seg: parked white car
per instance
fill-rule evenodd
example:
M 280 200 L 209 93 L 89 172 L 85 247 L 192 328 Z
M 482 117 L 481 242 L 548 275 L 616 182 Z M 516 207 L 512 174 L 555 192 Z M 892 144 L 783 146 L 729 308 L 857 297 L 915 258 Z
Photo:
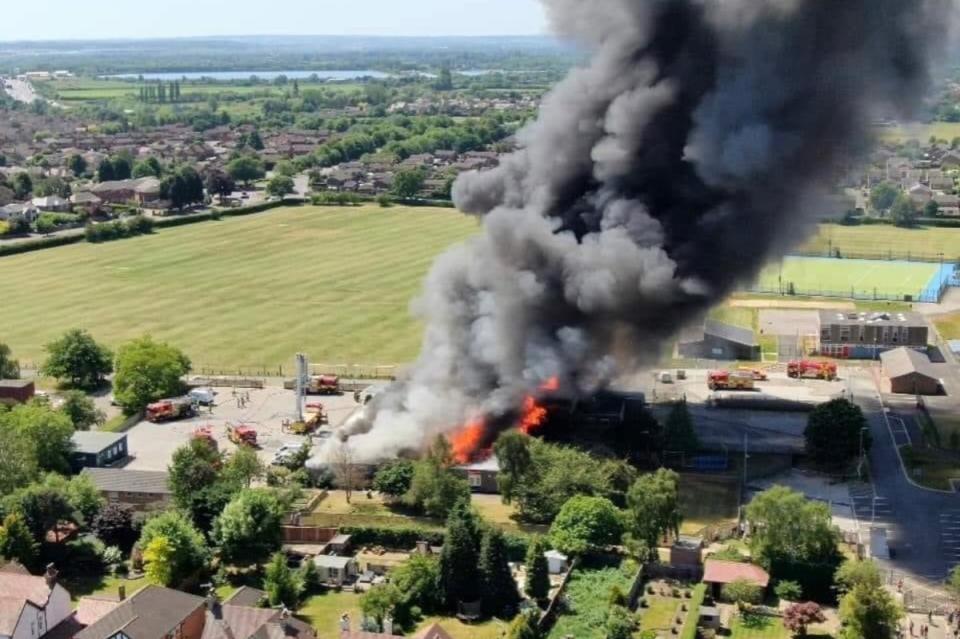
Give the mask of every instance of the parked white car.
M 216 392 L 209 388 L 196 388 L 189 391 L 188 396 L 194 403 L 206 406 L 214 405 L 215 401 Z

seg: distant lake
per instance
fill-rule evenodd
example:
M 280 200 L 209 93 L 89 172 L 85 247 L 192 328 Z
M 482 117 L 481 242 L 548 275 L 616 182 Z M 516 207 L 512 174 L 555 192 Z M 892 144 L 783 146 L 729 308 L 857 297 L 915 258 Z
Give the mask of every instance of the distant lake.
M 308 79 L 315 75 L 322 80 L 349 80 L 367 77 L 381 79 L 392 77 L 390 74 L 374 70 L 296 70 L 294 71 L 214 71 L 192 72 L 166 72 L 130 73 L 106 75 L 99 77 L 121 79 L 137 79 L 141 77 L 145 80 L 171 81 L 184 79 L 191 80 L 199 80 L 205 78 L 228 81 L 241 80 L 248 80 L 252 75 L 262 80 L 272 80 L 282 75 L 290 79 Z

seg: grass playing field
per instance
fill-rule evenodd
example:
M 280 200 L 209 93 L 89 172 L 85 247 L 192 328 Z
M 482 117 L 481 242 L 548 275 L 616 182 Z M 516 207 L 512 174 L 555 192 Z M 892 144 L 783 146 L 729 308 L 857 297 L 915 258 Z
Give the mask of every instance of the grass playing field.
M 407 309 L 435 255 L 478 230 L 476 221 L 448 209 L 394 207 L 386 209 L 371 206 L 358 208 L 310 207 L 279 209 L 257 215 L 160 230 L 153 235 L 98 245 L 84 243 L 0 259 L 0 298 L 3 302 L 0 342 L 7 342 L 22 361 L 39 362 L 44 357 L 43 345 L 71 327 L 83 327 L 111 346 L 147 332 L 183 348 L 197 366 L 226 367 L 291 364 L 295 353 L 302 350 L 316 363 L 394 364 L 410 361 L 418 351 L 422 329 Z
M 879 138 L 892 141 L 897 140 L 904 141 L 910 139 L 918 140 L 922 143 L 926 143 L 932 135 L 939 139 L 950 141 L 954 138 L 960 136 L 960 123 L 942 122 L 934 122 L 932 123 L 908 123 L 894 127 L 877 129 L 876 133 Z
M 875 294 L 879 297 L 894 297 L 901 298 L 906 295 L 918 296 L 935 279 L 940 265 L 933 263 L 912 263 L 820 258 L 786 257 L 781 264 L 773 264 L 764 269 L 757 281 L 756 289 L 766 291 L 788 291 L 791 282 L 797 295 L 818 295 L 853 296 L 869 298 Z
M 847 226 L 835 224 L 824 224 L 820 226 L 819 233 L 802 247 L 805 250 L 821 252 L 825 255 L 832 254 L 834 249 L 839 249 L 842 254 L 865 253 L 886 255 L 890 253 L 903 255 L 909 253 L 916 255 L 922 254 L 936 257 L 938 253 L 943 253 L 945 262 L 960 258 L 960 228 L 941 228 L 930 227 L 907 229 L 884 225 Z

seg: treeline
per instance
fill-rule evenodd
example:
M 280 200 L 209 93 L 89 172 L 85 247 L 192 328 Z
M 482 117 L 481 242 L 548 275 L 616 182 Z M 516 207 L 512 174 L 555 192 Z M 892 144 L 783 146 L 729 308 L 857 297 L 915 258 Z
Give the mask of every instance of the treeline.
M 136 215 L 123 220 L 92 224 L 88 224 L 85 229 L 85 239 L 90 242 L 97 243 L 132 237 L 140 235 L 152 233 L 154 224 L 152 220 L 142 215 Z
M 148 102 L 167 103 L 179 102 L 181 97 L 179 80 L 167 83 L 161 81 L 154 84 L 149 84 L 140 87 L 139 94 L 139 101 L 144 103 Z

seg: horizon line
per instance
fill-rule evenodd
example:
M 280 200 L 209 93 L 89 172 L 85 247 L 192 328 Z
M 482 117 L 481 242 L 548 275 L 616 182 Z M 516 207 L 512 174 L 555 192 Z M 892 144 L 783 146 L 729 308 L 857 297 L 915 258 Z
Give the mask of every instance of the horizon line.
M 59 43 L 126 42 L 137 42 L 171 40 L 205 40 L 247 38 L 358 38 L 385 39 L 434 39 L 453 38 L 472 39 L 495 38 L 540 38 L 562 40 L 554 34 L 541 32 L 537 33 L 513 34 L 506 33 L 476 34 L 438 34 L 426 35 L 404 34 L 319 34 L 299 33 L 277 34 L 218 34 L 196 35 L 166 35 L 143 37 L 116 37 L 110 36 L 86 37 L 40 38 L 0 39 L 0 44 L 45 43 Z

